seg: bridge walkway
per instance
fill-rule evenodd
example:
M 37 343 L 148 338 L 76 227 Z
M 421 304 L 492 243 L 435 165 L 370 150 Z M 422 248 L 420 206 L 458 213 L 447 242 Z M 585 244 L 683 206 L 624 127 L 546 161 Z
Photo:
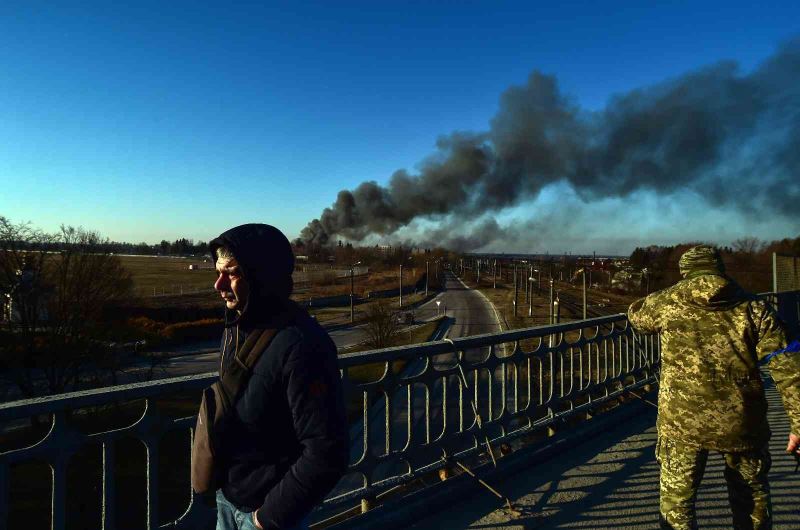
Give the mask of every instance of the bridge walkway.
M 527 468 L 492 484 L 512 501 L 524 514 L 514 519 L 487 490 L 474 488 L 469 498 L 454 500 L 448 509 L 420 520 L 410 528 L 419 530 L 480 529 L 526 530 L 535 528 L 570 529 L 574 528 L 647 530 L 658 528 L 658 491 L 659 469 L 654 457 L 656 439 L 655 408 L 649 407 L 637 417 L 591 439 L 576 443 L 574 449 L 533 467 Z M 778 395 L 770 379 L 767 384 L 770 423 L 773 433 L 770 447 L 773 461 L 770 476 L 775 530 L 800 529 L 800 473 L 794 473 L 795 460 L 784 452 L 789 432 L 789 422 Z M 697 509 L 699 526 L 703 529 L 731 529 L 732 523 L 723 473 L 724 464 L 721 455 L 711 453 L 698 497 Z

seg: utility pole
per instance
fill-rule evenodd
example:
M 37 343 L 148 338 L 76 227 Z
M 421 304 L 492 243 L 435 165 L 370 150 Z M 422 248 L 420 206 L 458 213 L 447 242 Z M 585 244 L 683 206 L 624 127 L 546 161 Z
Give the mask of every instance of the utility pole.
M 554 280 L 551 276 L 550 283 L 549 300 L 550 320 L 550 324 L 553 324 L 554 305 Z
M 352 324 L 354 321 L 354 269 L 351 265 L 350 272 L 350 320 Z
M 497 261 L 495 258 L 493 268 L 493 288 L 495 288 L 496 290 L 497 270 Z
M 583 320 L 587 320 L 587 293 L 586 274 L 586 270 L 584 267 L 582 270 L 582 283 L 583 305 L 582 307 L 583 311 Z
M 476 259 L 476 283 L 478 284 L 478 288 L 480 285 L 480 267 L 481 263 L 480 259 Z
M 425 295 L 427 298 L 428 294 L 429 272 L 429 262 L 430 261 L 426 260 L 426 271 L 425 290 Z
M 529 287 L 530 283 L 527 279 L 527 274 L 525 274 L 527 271 L 527 265 L 523 270 L 523 277 L 525 277 L 525 301 L 526 305 L 528 303 L 530 298 L 529 293 Z
M 400 267 L 399 288 L 399 306 L 402 310 L 403 304 L 402 300 L 403 292 L 403 265 L 401 262 Z
M 532 270 L 532 266 L 529 270 L 529 274 L 525 282 L 529 285 L 529 289 L 530 295 L 528 305 L 528 316 L 531 317 L 533 316 L 532 309 L 532 303 L 533 299 L 532 290 L 532 283 L 533 279 L 532 274 L 533 268 Z

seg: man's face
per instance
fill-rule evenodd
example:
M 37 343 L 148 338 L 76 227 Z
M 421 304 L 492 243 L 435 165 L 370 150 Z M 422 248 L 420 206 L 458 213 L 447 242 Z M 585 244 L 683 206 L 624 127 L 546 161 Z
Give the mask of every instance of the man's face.
M 216 262 L 216 269 L 218 277 L 214 285 L 215 290 L 219 292 L 222 298 L 226 301 L 226 305 L 229 310 L 234 310 L 241 311 L 246 303 L 249 292 L 249 286 L 242 274 L 241 268 L 235 258 L 229 258 L 219 257 Z

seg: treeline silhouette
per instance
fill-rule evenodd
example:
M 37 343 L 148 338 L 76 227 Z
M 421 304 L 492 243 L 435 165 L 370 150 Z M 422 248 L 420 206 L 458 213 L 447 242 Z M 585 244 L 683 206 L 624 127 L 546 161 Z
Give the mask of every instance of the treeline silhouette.
M 208 252 L 208 244 L 203 241 L 195 243 L 193 239 L 181 238 L 171 242 L 164 239 L 158 244 L 117 242 L 108 240 L 97 241 L 94 246 L 95 250 L 105 253 L 141 255 L 163 255 L 180 256 L 201 255 L 205 256 Z M 61 240 L 35 241 L 24 239 L 13 241 L 7 239 L 6 243 L 20 250 L 58 252 L 66 250 L 75 250 L 76 244 Z
M 772 253 L 787 255 L 800 256 L 800 235 L 796 238 L 787 238 L 766 243 L 754 237 L 739 238 L 729 246 L 719 247 L 725 264 L 727 273 L 746 289 L 752 292 L 764 292 L 772 289 Z M 649 272 L 651 291 L 668 287 L 680 280 L 678 260 L 685 251 L 700 242 L 690 242 L 672 246 L 659 246 L 637 247 L 630 256 L 631 266 L 638 268 L 647 268 Z

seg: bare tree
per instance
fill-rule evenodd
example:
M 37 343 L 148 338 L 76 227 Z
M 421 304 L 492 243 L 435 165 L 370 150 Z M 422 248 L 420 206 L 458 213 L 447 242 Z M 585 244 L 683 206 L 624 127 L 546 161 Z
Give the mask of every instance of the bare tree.
M 765 246 L 763 242 L 757 238 L 753 237 L 744 237 L 736 240 L 732 243 L 733 251 L 747 254 L 754 255 L 760 252 Z
M 13 224 L 5 218 L 0 218 L 0 286 L 12 310 L 7 312 L 2 331 L 6 339 L 0 345 L 0 358 L 6 371 L 25 397 L 57 393 L 79 387 L 82 368 L 109 365 L 109 351 L 102 312 L 108 303 L 131 295 L 132 278 L 118 258 L 107 251 L 106 242 L 97 233 L 78 228 L 62 226 L 59 235 L 50 235 L 30 228 L 28 224 Z M 49 252 L 45 248 L 57 248 L 61 250 Z
M 382 348 L 390 346 L 400 330 L 399 313 L 391 304 L 388 300 L 382 299 L 368 305 L 365 311 L 366 315 L 366 325 L 365 327 L 369 337 L 368 342 L 371 347 L 376 348 Z

